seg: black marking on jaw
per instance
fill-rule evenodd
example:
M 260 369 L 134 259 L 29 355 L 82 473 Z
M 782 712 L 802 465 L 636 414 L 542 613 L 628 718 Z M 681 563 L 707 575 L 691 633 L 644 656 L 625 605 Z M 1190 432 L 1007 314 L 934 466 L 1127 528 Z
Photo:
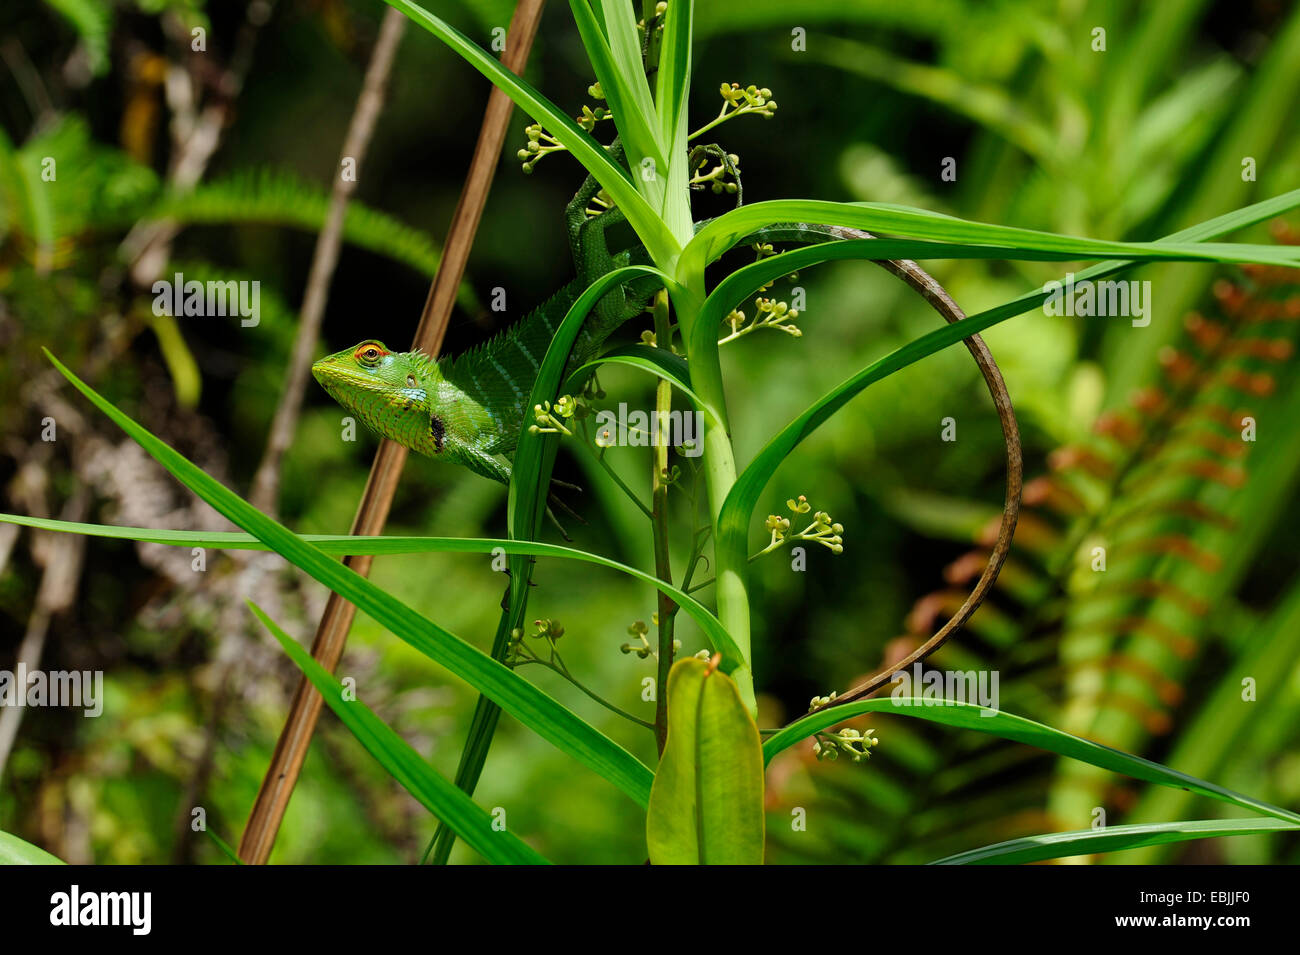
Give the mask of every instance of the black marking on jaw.
M 436 415 L 431 415 L 430 420 L 430 431 L 433 438 L 435 447 L 435 453 L 442 453 L 444 448 L 445 426 L 443 420 Z

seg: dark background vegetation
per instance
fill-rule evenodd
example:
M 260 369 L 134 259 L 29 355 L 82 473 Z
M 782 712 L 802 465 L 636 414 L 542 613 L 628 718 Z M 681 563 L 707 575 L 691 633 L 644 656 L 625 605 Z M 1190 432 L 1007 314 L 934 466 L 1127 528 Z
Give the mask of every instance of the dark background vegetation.
M 43 345 L 171 444 L 239 491 L 247 491 L 276 405 L 325 197 L 383 7 L 359 0 L 278 0 L 257 29 L 242 90 L 221 92 L 250 10 L 245 2 L 18 0 L 0 12 L 0 506 L 10 512 L 165 527 L 223 526 L 52 375 Z M 999 671 L 1003 706 L 1288 807 L 1300 800 L 1300 581 L 1294 543 L 1300 380 L 1289 352 L 1296 321 L 1246 321 L 1295 308 L 1295 277 L 1179 264 L 1143 269 L 1155 299 L 1153 324 L 1026 314 L 987 335 L 1018 411 L 1032 485 L 1020 536 L 999 592 L 934 664 Z M 773 120 L 737 119 L 715 138 L 741 158 L 746 201 L 790 197 L 899 202 L 992 222 L 1115 239 L 1151 239 L 1300 184 L 1300 10 L 1285 2 L 748 1 L 699 4 L 693 113 L 697 126 L 717 113 L 719 82 L 770 86 L 781 108 Z M 0 529 L 0 667 L 10 667 L 25 636 L 44 632 L 42 667 L 104 670 L 105 716 L 29 709 L 0 774 L 0 826 L 75 862 L 223 861 L 216 847 L 188 827 L 194 805 L 232 843 L 243 826 L 298 675 L 242 607 L 248 593 L 308 640 L 324 595 L 277 559 L 213 554 L 200 574 L 183 551 L 100 540 L 76 543 Z M 801 447 L 768 488 L 773 512 L 800 493 L 846 526 L 843 555 L 812 548 L 803 574 L 780 553 L 756 565 L 756 666 L 765 726 L 799 714 L 813 695 L 844 688 L 934 629 L 971 581 L 954 562 L 979 550 L 1001 504 L 1004 469 L 998 422 L 969 355 L 952 348 L 875 386 Z M 1068 766 L 1016 746 L 879 718 L 877 755 L 866 765 L 820 764 L 799 747 L 770 771 L 771 861 L 919 861 L 1015 835 L 1090 826 L 1099 807 L 1110 822 L 1208 817 L 1191 797 Z M 319 354 L 374 336 L 402 348 L 410 340 L 476 137 L 488 84 L 414 25 L 407 29 L 355 201 L 383 213 L 349 236 L 331 290 Z M 893 278 L 861 262 L 808 272 L 801 339 L 761 332 L 726 347 L 729 396 L 742 461 L 826 388 L 938 321 Z M 527 178 L 513 158 L 528 121 L 516 114 L 445 348 L 454 353 L 523 315 L 572 275 L 560 213 L 583 175 L 568 156 L 549 157 Z M 279 862 L 396 862 L 416 859 L 434 824 L 326 713 L 272 859 Z M 645 857 L 637 809 L 530 733 L 504 720 L 477 797 L 556 861 L 629 862 Z M 653 613 L 653 593 L 610 572 L 542 562 L 531 610 L 565 623 L 564 657 L 583 680 L 633 711 L 653 663 L 619 653 L 629 625 Z M 453 770 L 475 695 L 361 616 L 340 673 L 357 677 L 363 698 L 446 774 Z M 364 482 L 375 439 L 339 440 L 339 410 L 313 386 L 285 470 L 278 515 L 301 532 L 344 532 Z M 502 582 L 483 558 L 433 555 L 378 560 L 373 578 L 449 629 L 485 648 L 495 627 Z M 161 273 L 261 280 L 263 321 L 155 319 L 126 237 L 170 212 L 180 226 Z M 493 536 L 504 534 L 504 489 L 439 463 L 411 460 L 389 524 L 392 532 Z M 169 69 L 190 75 L 202 106 L 228 102 L 219 144 L 196 189 L 211 205 L 172 205 L 173 115 L 161 81 Z M 649 569 L 649 527 L 577 457 L 559 466 L 583 485 L 577 543 Z M 577 113 L 591 80 L 565 3 L 550 3 L 527 75 L 554 100 Z M 1055 264 L 936 263 L 934 271 L 969 313 L 998 304 L 1066 270 Z M 1280 834 L 1123 853 L 1110 861 L 1292 861 L 1297 842 Z M 466 0 L 433 5 L 481 44 L 509 20 L 509 3 Z M 544 672 L 533 677 L 649 759 L 648 740 Z M 1260 437 L 1250 446 L 1214 416 L 1217 408 L 1257 417 Z M 643 381 L 610 374 L 607 400 L 646 404 Z M 617 466 L 643 490 L 649 462 L 627 449 Z M 1086 569 L 1096 543 L 1111 554 L 1104 583 Z M 39 162 L 59 155 L 58 189 L 41 188 Z M 207 29 L 207 54 L 191 55 L 184 41 L 195 24 Z M 701 193 L 696 218 L 719 214 L 728 201 Z M 1194 311 L 1223 331 L 1215 342 L 1197 337 Z M 483 307 L 494 287 L 507 289 L 506 314 Z M 808 808 L 807 833 L 787 825 L 793 807 Z M 958 441 L 939 441 L 943 417 L 957 418 Z M 791 52 L 792 28 L 807 29 L 807 52 Z M 40 441 L 45 416 L 58 421 L 58 441 Z M 957 159 L 957 181 L 940 181 L 943 158 Z M 1257 681 L 1257 701 L 1241 701 L 1242 677 Z M 1258 181 L 1241 180 L 1244 156 L 1257 160 Z M 700 649 L 699 635 L 683 623 L 684 651 Z M 1090 48 L 1096 26 L 1107 29 L 1107 51 Z

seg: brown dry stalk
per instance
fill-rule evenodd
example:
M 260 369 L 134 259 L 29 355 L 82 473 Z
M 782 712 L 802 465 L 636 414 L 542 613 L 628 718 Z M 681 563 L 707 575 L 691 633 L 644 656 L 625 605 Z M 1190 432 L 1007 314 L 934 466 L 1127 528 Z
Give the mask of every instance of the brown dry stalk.
M 869 696 L 893 679 L 893 675 L 929 656 L 966 622 L 979 606 L 995 582 L 1011 546 L 1020 506 L 1023 478 L 1022 452 L 1017 422 L 1009 395 L 999 369 L 987 347 L 976 334 L 963 341 L 974 357 L 995 404 L 1003 433 L 1007 459 L 1007 479 L 1003 513 L 996 542 L 983 571 L 969 595 L 953 616 L 933 635 L 902 660 L 877 673 L 862 683 L 837 696 L 830 706 L 839 705 Z M 963 320 L 966 316 L 937 281 L 912 260 L 891 260 L 879 263 L 915 290 L 950 324 Z M 866 232 L 861 237 L 870 238 Z
M 426 301 L 412 347 L 437 358 L 505 139 L 512 106 L 507 96 L 495 87 L 491 91 L 470 169 L 452 220 L 437 271 Z M 323 700 L 307 680 L 302 677 L 239 846 L 239 857 L 246 863 L 263 864 L 267 861 L 318 719 Z M 384 439 L 378 449 L 350 534 L 374 535 L 381 534 L 407 454 L 406 448 Z M 313 641 L 312 654 L 327 670 L 333 671 L 341 658 L 356 607 L 331 592 Z M 501 62 L 514 73 L 521 73 L 528 58 L 545 0 L 519 0 L 508 29 L 508 43 Z M 344 563 L 363 577 L 369 574 L 372 556 L 346 557 Z

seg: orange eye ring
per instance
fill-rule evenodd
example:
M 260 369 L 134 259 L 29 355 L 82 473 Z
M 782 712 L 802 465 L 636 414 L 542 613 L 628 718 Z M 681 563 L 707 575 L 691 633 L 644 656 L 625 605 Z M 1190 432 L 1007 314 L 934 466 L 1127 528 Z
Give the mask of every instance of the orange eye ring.
M 354 354 L 354 360 L 363 365 L 375 365 L 380 359 L 388 354 L 387 350 L 380 344 L 376 342 L 365 342 L 357 348 Z

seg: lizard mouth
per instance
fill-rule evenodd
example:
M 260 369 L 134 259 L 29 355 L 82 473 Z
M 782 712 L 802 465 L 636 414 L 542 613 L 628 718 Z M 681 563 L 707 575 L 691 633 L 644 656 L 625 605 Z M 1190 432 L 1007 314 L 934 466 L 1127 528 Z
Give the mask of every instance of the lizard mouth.
M 345 369 L 327 359 L 322 359 L 311 366 L 312 375 L 326 390 L 333 393 L 333 389 L 346 384 L 364 388 L 373 385 L 369 377 L 351 374 Z
M 311 368 L 312 375 L 327 393 L 342 405 L 352 410 L 352 403 L 349 399 L 349 390 L 346 386 L 351 383 L 355 386 L 365 387 L 365 382 L 355 381 L 346 372 L 327 360 L 322 360 L 314 363 Z

